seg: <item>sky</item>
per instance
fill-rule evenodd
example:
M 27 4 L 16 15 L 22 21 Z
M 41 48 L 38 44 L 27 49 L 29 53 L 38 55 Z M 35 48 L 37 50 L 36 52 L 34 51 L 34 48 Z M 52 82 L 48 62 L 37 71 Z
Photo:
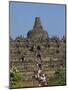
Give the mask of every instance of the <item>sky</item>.
M 14 39 L 18 36 L 23 35 L 21 36 L 26 37 L 29 30 L 33 30 L 32 29 L 34 25 L 35 17 L 40 17 L 42 25 L 45 31 L 47 31 L 50 37 L 52 36 L 56 36 L 60 38 L 64 36 L 62 35 L 65 35 L 65 5 L 52 4 L 48 4 L 44 3 L 46 4 L 36 3 L 26 3 L 22 2 L 24 3 L 20 2 L 10 2 L 9 5 L 9 16 L 10 20 L 9 22 L 10 32 L 10 36 Z

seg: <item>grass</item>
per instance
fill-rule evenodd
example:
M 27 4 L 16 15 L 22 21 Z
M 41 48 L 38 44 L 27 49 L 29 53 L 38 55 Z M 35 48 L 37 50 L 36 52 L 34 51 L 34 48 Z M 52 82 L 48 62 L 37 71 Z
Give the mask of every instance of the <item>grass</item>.
M 10 85 L 10 88 L 20 88 L 29 87 L 33 86 L 33 82 L 31 81 L 27 81 L 23 80 L 25 81 L 17 81 Z
M 10 87 L 11 89 L 22 88 L 29 88 L 34 87 L 38 87 L 38 81 L 35 81 L 35 79 L 33 83 L 33 80 L 24 80 L 25 81 L 21 80 L 23 81 L 20 80 L 18 81 L 14 81 L 11 85 L 10 83 Z

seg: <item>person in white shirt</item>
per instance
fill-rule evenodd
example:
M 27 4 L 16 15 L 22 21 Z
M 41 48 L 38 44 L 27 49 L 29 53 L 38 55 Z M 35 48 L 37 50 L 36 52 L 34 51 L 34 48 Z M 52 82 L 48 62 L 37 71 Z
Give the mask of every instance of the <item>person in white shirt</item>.
M 40 68 L 38 71 L 38 78 L 39 78 L 42 71 Z

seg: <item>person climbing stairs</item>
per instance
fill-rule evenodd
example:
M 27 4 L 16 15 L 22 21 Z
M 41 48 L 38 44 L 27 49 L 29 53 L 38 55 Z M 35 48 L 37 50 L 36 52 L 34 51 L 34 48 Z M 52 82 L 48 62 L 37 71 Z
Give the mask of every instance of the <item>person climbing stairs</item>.
M 37 64 L 38 70 L 36 71 L 34 71 L 34 79 L 38 81 L 39 85 L 38 83 L 38 86 L 48 86 L 47 79 L 47 78 L 46 74 L 42 73 L 43 69 L 42 71 L 42 67 L 41 63 L 39 64 Z

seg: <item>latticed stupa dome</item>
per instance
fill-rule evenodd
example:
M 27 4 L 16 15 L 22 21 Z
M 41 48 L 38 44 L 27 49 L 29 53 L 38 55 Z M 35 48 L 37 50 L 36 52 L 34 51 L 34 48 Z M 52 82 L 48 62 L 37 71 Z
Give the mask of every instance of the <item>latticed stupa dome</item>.
M 44 29 L 43 31 L 43 26 L 42 28 L 40 17 L 36 17 L 35 20 L 35 21 L 34 25 L 33 30 L 29 31 L 27 35 L 28 38 L 33 39 L 45 39 L 43 40 L 48 39 L 48 34 Z

